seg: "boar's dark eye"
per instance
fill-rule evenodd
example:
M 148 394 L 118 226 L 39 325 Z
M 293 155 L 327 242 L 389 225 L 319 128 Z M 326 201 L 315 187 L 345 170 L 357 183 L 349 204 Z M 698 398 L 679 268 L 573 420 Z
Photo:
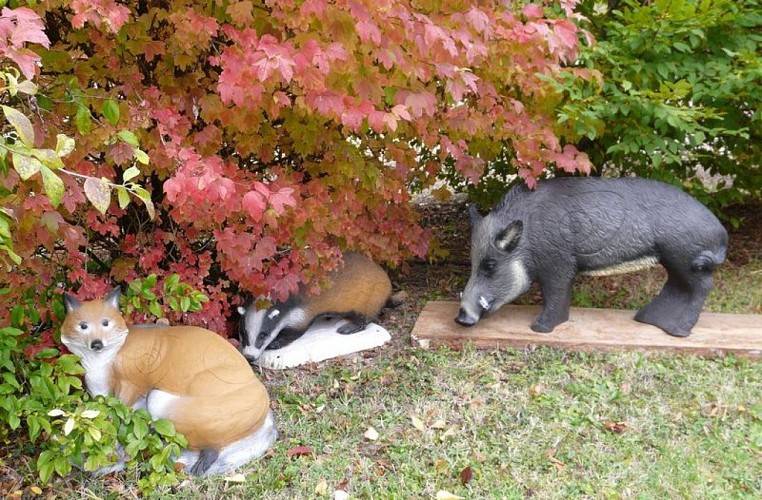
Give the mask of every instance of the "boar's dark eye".
M 480 262 L 479 269 L 480 273 L 488 277 L 492 276 L 497 266 L 497 260 L 490 258 L 485 258 Z

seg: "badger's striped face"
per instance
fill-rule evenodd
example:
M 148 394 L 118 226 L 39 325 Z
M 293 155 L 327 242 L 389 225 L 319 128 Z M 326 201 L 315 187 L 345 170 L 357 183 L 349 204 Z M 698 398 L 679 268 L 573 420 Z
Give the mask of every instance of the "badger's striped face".
M 303 319 L 304 315 L 300 307 L 291 307 L 283 303 L 277 303 L 270 308 L 257 310 L 254 303 L 243 312 L 241 339 L 244 356 L 256 360 L 284 328 L 298 325 Z

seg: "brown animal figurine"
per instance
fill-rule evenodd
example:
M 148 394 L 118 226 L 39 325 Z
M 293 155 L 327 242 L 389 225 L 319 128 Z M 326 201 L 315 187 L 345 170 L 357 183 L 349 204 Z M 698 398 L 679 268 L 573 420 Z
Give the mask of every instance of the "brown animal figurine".
M 188 448 L 177 461 L 191 465 L 189 472 L 195 476 L 224 473 L 264 454 L 278 436 L 269 404 L 269 396 L 244 357 L 227 341 L 211 331 L 191 326 L 171 326 L 128 327 L 119 311 L 120 288 L 116 288 L 101 300 L 81 302 L 64 292 L 66 316 L 61 328 L 61 340 L 71 352 L 79 356 L 85 371 L 85 382 L 90 395 L 114 395 L 128 405 L 146 409 L 154 419 L 164 418 L 172 421 L 178 431 L 188 438 Z

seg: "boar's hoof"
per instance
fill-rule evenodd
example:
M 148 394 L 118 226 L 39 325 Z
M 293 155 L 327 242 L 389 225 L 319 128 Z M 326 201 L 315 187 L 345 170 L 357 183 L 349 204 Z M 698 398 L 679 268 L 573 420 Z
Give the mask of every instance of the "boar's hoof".
M 477 323 L 478 319 L 474 318 L 470 316 L 461 308 L 458 315 L 455 319 L 455 322 L 460 325 L 466 327 L 471 327 Z
M 540 333 L 548 333 L 552 332 L 555 326 L 549 326 L 536 320 L 531 324 L 530 328 L 534 331 Z
M 689 336 L 692 332 L 692 327 L 696 321 L 693 322 L 688 324 L 682 325 L 677 321 L 671 321 L 667 318 L 656 317 L 656 315 L 643 310 L 641 310 L 636 314 L 634 319 L 639 322 L 649 324 L 657 327 L 661 329 L 671 336 L 683 338 Z

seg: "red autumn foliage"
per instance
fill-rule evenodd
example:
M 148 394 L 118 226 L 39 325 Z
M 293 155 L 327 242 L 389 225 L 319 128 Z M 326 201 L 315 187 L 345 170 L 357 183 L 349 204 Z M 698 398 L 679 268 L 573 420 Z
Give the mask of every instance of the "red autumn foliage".
M 527 4 L 512 10 L 502 2 L 411 2 L 403 0 L 218 2 L 194 1 L 137 2 L 54 0 L 36 4 L 37 18 L 30 9 L 2 10 L 0 52 L 5 65 L 15 64 L 41 87 L 37 99 L 5 100 L 25 112 L 34 125 L 36 147 L 54 147 L 59 133 L 74 138 L 77 147 L 63 159 L 64 192 L 60 205 L 51 201 L 40 173 L 22 180 L 12 168 L 2 170 L 3 206 L 11 221 L 13 249 L 22 259 L 1 273 L 9 292 L 0 297 L 3 318 L 23 297 L 45 297 L 50 286 L 76 290 L 80 298 L 103 295 L 112 286 L 154 273 L 162 280 L 173 273 L 211 298 L 200 311 L 169 318 L 226 332 L 226 321 L 242 292 L 282 299 L 303 283 L 315 288 L 324 274 L 338 265 L 342 249 L 358 250 L 392 266 L 412 255 L 425 256 L 430 235 L 418 226 L 410 202 L 410 184 L 432 185 L 432 164 L 418 165 L 422 148 L 432 152 L 440 162 L 453 160 L 458 171 L 474 181 L 504 147 L 513 151 L 515 169 L 530 184 L 551 164 L 569 171 L 590 169 L 586 157 L 564 142 L 549 110 L 554 101 L 554 90 L 540 75 L 551 78 L 576 56 L 580 32 L 572 21 L 576 0 Z M 128 177 L 146 189 L 146 203 L 113 201 L 103 215 L 84 196 L 97 197 L 99 184 L 90 183 L 86 194 L 81 174 L 119 184 Z

